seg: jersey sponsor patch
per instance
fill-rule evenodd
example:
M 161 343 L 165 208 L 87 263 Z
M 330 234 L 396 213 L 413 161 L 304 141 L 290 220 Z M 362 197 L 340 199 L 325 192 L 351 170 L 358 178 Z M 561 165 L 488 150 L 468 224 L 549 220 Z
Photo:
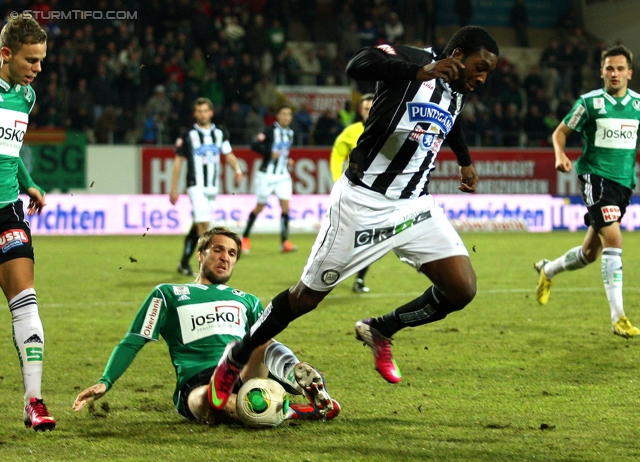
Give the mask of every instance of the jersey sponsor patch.
M 18 157 L 27 128 L 28 120 L 28 115 L 23 112 L 0 108 L 0 154 Z
M 240 302 L 233 300 L 226 300 L 179 306 L 177 309 L 183 342 L 185 345 L 203 338 L 215 335 L 229 335 L 238 337 L 242 337 L 245 333 L 246 317 L 246 307 Z
M 397 55 L 397 53 L 394 48 L 391 45 L 385 44 L 381 45 L 379 45 L 376 47 L 387 54 L 392 55 Z
M 617 206 L 606 206 L 601 208 L 602 215 L 605 222 L 615 222 L 619 220 L 621 216 L 620 208 Z
M 12 249 L 16 247 L 21 246 L 25 243 L 29 242 L 28 237 L 24 230 L 18 229 L 10 229 L 5 231 L 0 234 L 0 247 L 2 254 L 6 253 Z
M 446 134 L 448 134 L 452 127 L 454 120 L 450 113 L 446 111 L 436 104 L 430 103 L 408 102 L 407 107 L 410 122 L 425 122 L 435 124 Z
M 367 245 L 374 245 L 386 240 L 398 234 L 414 225 L 432 217 L 431 210 L 426 210 L 414 215 L 416 216 L 394 226 L 355 231 L 354 248 Z
M 179 286 L 173 286 L 173 290 L 175 295 L 188 295 L 190 294 L 189 287 L 181 285 Z
M 594 138 L 594 145 L 598 147 L 616 149 L 635 149 L 637 140 L 637 133 L 639 121 L 630 119 L 600 118 L 596 120 L 596 132 Z
M 568 122 L 567 125 L 570 128 L 575 130 L 576 127 L 585 111 L 585 107 L 581 105 L 579 105 L 575 110 Z
M 594 109 L 604 109 L 605 105 L 604 98 L 594 98 L 593 101 L 593 105 Z
M 147 309 L 142 327 L 140 331 L 141 336 L 150 340 L 154 338 L 153 336 L 159 317 L 162 304 L 162 298 L 153 297 L 150 302 Z

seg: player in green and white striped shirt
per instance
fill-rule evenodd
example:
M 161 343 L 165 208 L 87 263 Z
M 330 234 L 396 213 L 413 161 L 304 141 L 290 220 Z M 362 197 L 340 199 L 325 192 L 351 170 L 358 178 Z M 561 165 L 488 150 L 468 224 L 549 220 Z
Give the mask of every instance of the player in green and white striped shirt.
M 632 54 L 626 47 L 619 45 L 605 50 L 602 55 L 601 66 L 601 76 L 604 81 L 604 88 L 592 91 L 581 96 L 552 135 L 556 169 L 562 172 L 570 172 L 572 165 L 565 153 L 566 138 L 575 130 L 582 132 L 584 141 L 583 152 L 575 164 L 582 190 L 583 199 L 588 210 L 584 220 L 589 229 L 582 245 L 571 249 L 560 257 L 552 261 L 542 259 L 533 266 L 539 273 L 536 297 L 539 303 L 545 305 L 549 299 L 551 280 L 555 275 L 566 270 L 580 269 L 595 261 L 602 252 L 601 271 L 606 293 L 610 307 L 613 333 L 628 338 L 640 335 L 640 329 L 634 327 L 626 316 L 623 308 L 622 240 L 620 222 L 625 212 L 636 184 L 636 151 L 638 128 L 640 120 L 640 94 L 628 89 L 628 82 L 632 76 Z
M 44 345 L 44 334 L 34 287 L 34 256 L 29 226 L 24 217 L 24 206 L 18 195 L 21 186 L 29 195 L 28 214 L 40 213 L 45 204 L 44 193 L 31 179 L 19 156 L 28 123 L 29 115 L 35 103 L 35 93 L 30 84 L 41 70 L 41 62 L 46 54 L 46 33 L 31 16 L 19 15 L 7 23 L 0 34 L 0 246 L 0 285 L 7 299 L 12 317 L 14 342 L 21 362 L 25 394 L 24 422 L 26 426 L 38 430 L 53 429 L 57 424 L 42 401 L 41 386 Z

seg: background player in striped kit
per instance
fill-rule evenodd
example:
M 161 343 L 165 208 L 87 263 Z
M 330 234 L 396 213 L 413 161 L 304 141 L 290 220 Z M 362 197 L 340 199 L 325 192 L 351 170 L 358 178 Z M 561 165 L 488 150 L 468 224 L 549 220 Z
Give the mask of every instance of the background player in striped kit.
M 243 174 L 233 153 L 228 134 L 225 128 L 211 123 L 214 113 L 213 103 L 208 99 L 200 96 L 194 103 L 194 116 L 196 123 L 178 138 L 175 143 L 176 151 L 172 173 L 170 200 L 173 205 L 177 204 L 179 196 L 178 183 L 183 161 L 187 160 L 186 186 L 193 208 L 193 225 L 185 238 L 182 258 L 178 266 L 178 272 L 184 275 L 196 277 L 197 273 L 191 270 L 189 261 L 196 248 L 199 236 L 208 229 L 214 200 L 219 191 L 221 163 L 221 155 L 225 155 L 228 163 L 234 169 L 236 185 L 242 180 Z
M 31 111 L 35 104 L 36 95 L 30 84 L 41 70 L 41 62 L 45 58 L 47 47 L 47 34 L 31 16 L 20 15 L 9 20 L 0 33 L 0 125 L 5 135 L 0 150 L 0 285 L 8 301 L 12 319 L 14 343 L 18 352 L 22 369 L 25 407 L 23 416 L 25 425 L 36 430 L 55 429 L 56 421 L 49 413 L 42 399 L 41 387 L 45 338 L 34 287 L 34 253 L 29 225 L 24 218 L 24 206 L 18 195 L 20 187 L 26 190 L 30 198 L 28 214 L 40 213 L 45 204 L 44 191 L 33 183 L 19 155 Z
M 297 250 L 297 246 L 293 245 L 288 239 L 289 229 L 289 201 L 292 195 L 292 181 L 289 171 L 295 162 L 289 157 L 290 149 L 294 142 L 294 131 L 290 126 L 293 116 L 291 106 L 286 104 L 279 107 L 276 114 L 276 121 L 259 134 L 251 145 L 252 149 L 264 157 L 263 161 L 257 174 L 255 186 L 256 188 L 257 204 L 248 217 L 242 240 L 242 250 L 247 254 L 250 250 L 250 233 L 257 217 L 264 208 L 268 198 L 273 193 L 278 197 L 281 208 L 281 252 L 285 253 Z
M 575 165 L 582 190 L 583 199 L 588 210 L 584 217 L 587 233 L 581 246 L 575 247 L 553 261 L 543 259 L 533 265 L 539 273 L 536 296 L 540 304 L 546 304 L 549 298 L 552 278 L 560 272 L 580 269 L 595 261 L 602 252 L 601 269 L 605 290 L 610 307 L 613 334 L 628 338 L 640 335 L 640 329 L 634 327 L 626 316 L 623 307 L 622 238 L 620 224 L 636 184 L 636 152 L 638 127 L 640 122 L 640 94 L 628 89 L 628 82 L 632 76 L 632 53 L 625 47 L 619 44 L 602 52 L 601 75 L 605 87 L 582 95 L 552 135 L 556 170 L 567 173 L 572 170 L 572 163 L 565 153 L 566 139 L 574 130 L 581 131 L 585 142 L 582 154 Z
M 461 168 L 461 192 L 475 192 L 478 181 L 458 118 L 464 103 L 464 95 L 485 82 L 487 75 L 497 66 L 499 50 L 494 38 L 482 27 L 468 26 L 459 30 L 450 40 L 441 56 L 435 56 L 431 48 L 421 49 L 399 45 L 382 45 L 362 49 L 348 63 L 347 74 L 355 80 L 377 80 L 376 94 L 364 131 L 351 155 L 346 173 L 332 189 L 329 207 L 299 283 L 274 297 L 255 327 L 237 344 L 229 346 L 214 372 L 212 393 L 221 406 L 232 389 L 241 367 L 259 345 L 287 327 L 290 322 L 315 308 L 338 283 L 392 250 L 403 260 L 434 282 L 421 296 L 380 317 L 362 319 L 356 323 L 356 336 L 372 349 L 377 371 L 388 381 L 394 383 L 401 381 L 401 374 L 391 355 L 391 335 L 406 327 L 413 327 L 441 320 L 454 311 L 462 309 L 476 296 L 476 277 L 465 246 L 443 211 L 428 192 L 429 175 L 442 142 L 446 138 Z
M 342 175 L 346 166 L 350 152 L 356 146 L 358 139 L 364 130 L 364 125 L 368 117 L 374 97 L 373 92 L 362 95 L 357 108 L 357 113 L 361 120 L 359 120 L 348 126 L 340 133 L 334 142 L 330 156 L 330 166 L 332 177 L 335 184 Z M 367 266 L 358 271 L 353 287 L 353 291 L 359 293 L 367 293 L 371 291 L 365 284 L 364 278 L 370 266 Z

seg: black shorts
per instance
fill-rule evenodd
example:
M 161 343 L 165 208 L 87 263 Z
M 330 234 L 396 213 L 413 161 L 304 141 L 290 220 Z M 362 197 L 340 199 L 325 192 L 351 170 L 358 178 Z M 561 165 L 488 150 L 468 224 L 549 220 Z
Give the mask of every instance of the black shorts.
M 190 410 L 188 404 L 188 396 L 194 389 L 204 385 L 208 385 L 212 377 L 215 367 L 210 367 L 200 372 L 187 381 L 179 391 L 178 394 L 178 402 L 176 406 L 177 412 L 182 416 L 190 420 L 195 421 L 196 419 Z M 234 393 L 237 393 L 241 385 L 241 380 L 238 380 L 234 389 Z
M 581 187 L 583 200 L 588 210 L 584 217 L 585 225 L 593 227 L 596 231 L 610 225 L 615 222 L 620 222 L 623 217 L 630 202 L 633 190 L 623 186 L 615 182 L 594 174 L 584 174 L 579 176 Z
M 34 253 L 32 243 L 32 239 L 29 224 L 24 218 L 24 208 L 22 200 L 20 200 L 5 206 L 0 209 L 0 264 L 18 258 L 29 258 L 34 260 Z

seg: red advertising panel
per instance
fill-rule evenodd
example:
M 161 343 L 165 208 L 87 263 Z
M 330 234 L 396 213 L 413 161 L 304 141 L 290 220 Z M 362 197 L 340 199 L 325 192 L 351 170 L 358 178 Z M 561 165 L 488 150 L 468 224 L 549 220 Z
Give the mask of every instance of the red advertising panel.
M 552 149 L 496 149 L 472 149 L 471 155 L 480 178 L 478 193 L 485 194 L 529 194 L 580 195 L 579 183 L 575 172 L 564 174 L 556 171 L 554 155 Z M 291 149 L 291 156 L 296 162 L 292 172 L 294 184 L 294 194 L 328 194 L 333 184 L 329 166 L 330 147 L 308 148 L 295 148 Z M 172 147 L 142 147 L 142 193 L 167 193 L 170 185 L 174 151 Z M 235 186 L 233 172 L 229 167 L 223 169 L 222 188 L 221 193 L 236 194 L 253 193 L 252 182 L 263 158 L 246 147 L 234 147 L 234 151 L 246 175 L 241 185 Z M 450 194 L 457 193 L 460 180 L 459 169 L 454 156 L 450 150 L 444 148 L 438 155 L 429 190 L 435 194 Z M 567 152 L 572 162 L 580 156 L 580 150 L 571 150 Z

